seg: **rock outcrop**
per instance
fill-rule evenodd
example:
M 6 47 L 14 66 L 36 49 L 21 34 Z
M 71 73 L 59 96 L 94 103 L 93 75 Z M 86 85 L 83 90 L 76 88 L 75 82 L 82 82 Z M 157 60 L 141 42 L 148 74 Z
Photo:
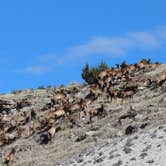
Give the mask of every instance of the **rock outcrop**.
M 134 65 L 126 65 L 119 68 L 109 69 L 100 73 L 98 79 L 98 83 L 93 85 L 76 85 L 60 88 L 50 88 L 43 90 L 26 90 L 13 94 L 8 94 L 0 96 L 0 165 L 37 165 L 58 165 L 67 163 L 67 165 L 74 165 L 74 163 L 78 165 L 92 165 L 87 161 L 85 163 L 83 158 L 78 156 L 78 154 L 84 154 L 92 150 L 95 153 L 91 155 L 96 156 L 96 150 L 94 147 L 103 149 L 102 145 L 106 146 L 106 142 L 122 138 L 126 139 L 134 134 L 145 131 L 163 124 L 165 124 L 166 108 L 166 65 L 154 64 L 147 64 L 139 63 Z M 98 165 L 102 163 L 106 165 L 105 157 L 101 153 L 92 163 Z M 117 163 L 111 162 L 111 156 L 115 154 L 111 152 L 109 159 L 112 164 L 123 165 L 124 162 L 117 156 L 119 160 Z M 124 146 L 124 153 L 130 154 L 132 150 L 130 146 Z M 151 163 L 156 162 L 149 159 L 146 163 Z M 141 153 L 142 158 L 145 158 L 145 154 Z M 135 161 L 134 156 L 130 161 Z M 132 165 L 130 162 L 124 164 Z M 110 146 L 112 148 L 112 142 Z

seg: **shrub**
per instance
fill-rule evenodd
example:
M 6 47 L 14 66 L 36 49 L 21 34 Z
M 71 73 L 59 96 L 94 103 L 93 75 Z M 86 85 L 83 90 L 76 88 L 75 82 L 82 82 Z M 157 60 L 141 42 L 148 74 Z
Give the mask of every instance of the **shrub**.
M 41 90 L 45 89 L 46 88 L 42 85 L 37 88 Z
M 147 64 L 152 64 L 152 63 L 151 59 L 143 59 L 139 62 L 144 64 L 146 65 Z
M 24 90 L 14 90 L 10 93 L 13 94 L 18 94 L 22 92 Z
M 52 88 L 52 86 L 50 85 L 48 85 L 47 88 L 48 89 Z
M 66 86 L 64 84 L 60 84 L 59 88 L 64 88 Z
M 75 81 L 71 81 L 69 85 L 70 86 L 74 86 L 79 84 Z
M 119 69 L 120 67 L 120 65 L 119 64 L 114 65 L 117 66 L 115 67 Z
M 105 70 L 109 68 L 107 64 L 105 62 L 101 61 L 99 65 L 96 67 L 90 67 L 89 64 L 86 64 L 84 68 L 83 67 L 81 75 L 83 80 L 89 84 L 93 84 L 97 83 L 97 79 L 100 72 Z
M 126 62 L 127 61 L 123 61 L 120 66 L 122 68 L 126 68 L 128 66 Z
M 99 65 L 98 64 L 98 68 L 100 72 L 105 70 L 110 68 L 109 67 L 104 61 L 101 61 Z

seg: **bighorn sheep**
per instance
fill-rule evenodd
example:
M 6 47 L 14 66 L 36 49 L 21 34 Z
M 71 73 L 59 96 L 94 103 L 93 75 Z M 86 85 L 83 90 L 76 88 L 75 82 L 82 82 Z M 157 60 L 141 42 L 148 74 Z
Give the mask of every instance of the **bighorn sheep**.
M 92 87 L 90 88 L 90 92 L 85 98 L 85 99 L 89 99 L 94 100 L 98 98 L 98 97 L 102 95 L 103 92 L 102 91 L 99 87 Z
M 112 98 L 111 99 L 111 103 L 114 97 L 115 100 L 118 95 L 118 90 L 114 89 L 108 88 L 107 93 L 108 93 L 108 97 Z
M 123 103 L 124 100 L 128 98 L 131 98 L 129 99 L 133 100 L 133 97 L 135 93 L 135 91 L 131 90 L 129 91 L 123 91 L 122 94 L 122 99 L 121 103 Z
M 166 80 L 166 73 L 162 72 L 164 73 L 161 73 L 159 77 L 156 81 L 156 85 L 158 86 L 162 86 L 162 85 Z
M 92 123 L 92 118 L 95 116 L 100 117 L 104 117 L 106 114 L 106 110 L 104 109 L 104 105 L 102 104 L 100 108 L 95 109 L 91 109 L 89 112 L 90 123 L 91 121 Z

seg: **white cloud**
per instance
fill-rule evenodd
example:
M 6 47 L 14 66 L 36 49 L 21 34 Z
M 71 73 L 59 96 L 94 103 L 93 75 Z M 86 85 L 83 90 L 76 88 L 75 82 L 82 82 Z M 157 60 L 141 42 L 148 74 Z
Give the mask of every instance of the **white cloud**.
M 129 32 L 124 34 L 120 36 L 106 37 L 94 37 L 89 40 L 86 42 L 80 45 L 76 45 L 72 47 L 67 49 L 63 54 L 59 55 L 52 53 L 51 55 L 50 53 L 45 55 L 41 56 L 38 57 L 38 64 L 42 63 L 42 68 L 41 66 L 31 67 L 26 68 L 24 71 L 28 73 L 35 74 L 41 74 L 50 71 L 52 69 L 56 69 L 54 68 L 58 65 L 71 64 L 79 63 L 83 61 L 87 62 L 90 57 L 93 56 L 105 55 L 106 56 L 123 56 L 128 55 L 129 52 L 136 49 L 140 51 L 157 49 L 165 47 L 166 41 L 166 27 L 160 27 L 151 31 Z M 49 70 L 48 69 L 49 66 Z
M 45 64 L 45 62 L 56 61 L 58 58 L 59 57 L 54 54 L 47 54 L 45 55 L 39 56 L 38 59 L 40 62 L 44 62 Z
M 128 37 L 129 39 L 133 44 L 133 48 L 146 49 L 150 49 L 159 48 L 161 46 L 160 39 L 158 35 L 154 33 L 144 32 L 138 32 L 134 33 L 128 33 Z
M 23 70 L 23 72 L 31 74 L 41 74 L 45 73 L 49 71 L 48 68 L 41 66 L 31 66 L 33 67 L 28 67 Z
M 121 36 L 113 37 L 96 37 L 91 39 L 83 44 L 74 46 L 68 49 L 64 54 L 64 55 L 59 58 L 56 58 L 57 62 L 64 63 L 68 63 L 74 61 L 72 60 L 76 60 L 87 59 L 88 61 L 89 56 L 95 55 L 104 54 L 111 57 L 112 56 L 118 56 L 127 55 L 129 51 L 136 49 L 141 50 L 149 50 L 161 48 L 165 46 L 166 40 L 166 27 L 161 27 L 152 31 L 146 32 L 147 31 L 139 32 L 129 32 Z
M 166 38 L 166 26 L 165 26 L 158 28 L 155 33 L 157 33 L 158 36 L 162 39 Z

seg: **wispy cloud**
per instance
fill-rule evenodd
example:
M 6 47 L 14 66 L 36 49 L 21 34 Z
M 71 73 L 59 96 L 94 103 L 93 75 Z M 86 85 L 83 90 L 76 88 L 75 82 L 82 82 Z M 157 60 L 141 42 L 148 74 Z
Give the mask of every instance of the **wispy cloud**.
M 142 50 L 149 50 L 161 48 L 165 46 L 166 40 L 166 27 L 161 27 L 151 31 L 133 32 L 129 32 L 125 34 L 120 36 L 110 37 L 94 37 L 89 40 L 83 44 L 74 46 L 68 49 L 67 50 L 63 55 L 59 56 L 55 55 L 51 55 L 45 56 L 46 59 L 55 60 L 58 64 L 62 64 L 71 63 L 72 61 L 85 59 L 87 60 L 90 56 L 95 55 L 104 54 L 111 57 L 112 56 L 120 56 L 128 54 L 128 52 L 135 49 Z
M 22 70 L 17 70 L 17 72 L 21 73 L 25 73 L 37 75 L 45 73 L 49 71 L 49 68 L 44 66 L 30 66 Z
M 137 32 L 133 33 L 128 33 L 127 38 L 128 36 L 128 38 L 131 42 L 132 43 L 134 44 L 130 45 L 130 48 L 147 49 L 151 49 L 158 48 L 162 46 L 161 44 L 161 40 L 159 36 L 156 34 L 152 32 L 153 33 L 145 32 Z
M 27 73 L 38 74 L 44 73 L 49 71 L 48 69 L 47 71 L 48 63 L 49 61 L 49 65 L 52 64 L 52 69 L 57 65 L 72 64 L 84 61 L 88 61 L 88 59 L 92 56 L 97 56 L 101 54 L 112 57 L 113 56 L 122 56 L 126 55 L 131 51 L 137 49 L 142 51 L 143 50 L 150 50 L 157 49 L 165 47 L 166 43 L 166 27 L 161 27 L 150 31 L 132 32 L 128 32 L 120 36 L 106 37 L 93 37 L 91 38 L 86 42 L 80 45 L 76 45 L 72 47 L 67 49 L 63 54 L 59 55 L 52 53 L 54 54 L 49 54 L 41 56 L 38 57 L 38 61 L 43 64 L 47 67 L 29 67 L 25 70 Z
M 50 53 L 48 54 L 42 55 L 38 57 L 38 59 L 40 62 L 44 62 L 44 63 L 53 61 L 57 61 L 58 57 L 57 55 L 56 57 L 56 55 L 52 53 L 51 55 Z

